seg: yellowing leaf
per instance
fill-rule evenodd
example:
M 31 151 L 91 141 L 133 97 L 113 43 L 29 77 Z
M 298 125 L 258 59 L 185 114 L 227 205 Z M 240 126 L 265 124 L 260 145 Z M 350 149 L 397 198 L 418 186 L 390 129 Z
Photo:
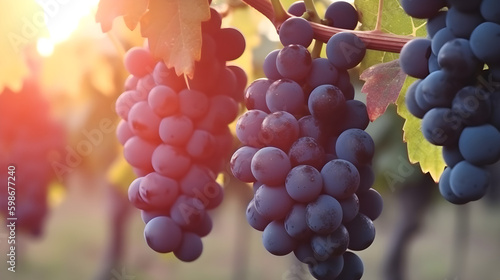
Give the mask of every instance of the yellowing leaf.
M 101 24 L 102 32 L 108 32 L 112 27 L 113 22 L 116 17 L 123 16 L 125 22 L 128 28 L 131 30 L 135 29 L 140 20 L 142 16 L 146 11 L 149 0 L 100 0 L 96 14 L 96 21 Z
M 192 78 L 194 71 L 194 62 L 200 59 L 202 39 L 201 30 L 201 22 L 209 19 L 210 13 L 208 1 L 204 0 L 150 0 L 148 12 L 141 18 L 141 32 L 143 37 L 147 37 L 150 49 L 155 57 L 162 59 L 168 67 L 174 67 L 176 71 L 177 75 L 185 74 Z
M 0 16 L 1 20 L 0 29 L 0 35 L 2 38 L 0 41 L 0 50 L 2 57 L 0 60 L 0 91 L 3 91 L 4 87 L 8 87 L 14 91 L 19 91 L 22 87 L 22 81 L 30 72 L 24 56 L 24 50 L 35 42 L 40 35 L 46 35 L 45 14 L 34 0 L 25 0 L 9 1 L 5 0 L 0 2 L 1 4 Z
M 429 172 L 433 179 L 438 182 L 441 175 L 446 165 L 442 157 L 442 148 L 439 146 L 435 146 L 429 143 L 424 137 L 421 131 L 421 120 L 413 116 L 407 109 L 405 105 L 405 97 L 407 88 L 416 80 L 408 77 L 406 80 L 402 90 L 396 102 L 397 106 L 397 113 L 405 119 L 405 122 L 403 128 L 404 133 L 403 136 L 405 142 L 407 142 L 408 156 L 411 163 L 415 163 L 419 162 L 422 170 L 425 173 Z
M 366 81 L 361 90 L 361 91 L 367 95 L 367 109 L 370 120 L 373 121 L 383 114 L 386 110 L 389 104 L 394 103 L 397 99 L 405 80 L 406 74 L 401 70 L 398 59 L 390 62 L 375 65 L 365 70 L 360 76 L 361 80 Z

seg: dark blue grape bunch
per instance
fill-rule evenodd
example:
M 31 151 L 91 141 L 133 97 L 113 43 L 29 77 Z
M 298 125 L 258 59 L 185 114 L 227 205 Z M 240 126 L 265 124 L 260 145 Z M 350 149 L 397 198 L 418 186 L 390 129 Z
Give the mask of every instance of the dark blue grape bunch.
M 422 132 L 426 139 L 434 145 L 443 146 L 443 158 L 447 165 L 440 179 L 439 188 L 443 198 L 455 204 L 463 204 L 483 198 L 491 183 L 487 166 L 500 160 L 500 90 L 498 86 L 500 81 L 500 52 L 497 47 L 500 43 L 500 2 L 493 0 L 439 0 L 413 1 L 401 0 L 401 5 L 410 16 L 427 19 L 428 38 L 418 38 L 407 43 L 401 51 L 400 64 L 405 73 L 419 79 L 410 86 L 406 94 L 406 106 L 415 117 L 422 118 Z
M 308 265 L 311 274 L 317 279 L 360 279 L 364 272 L 362 260 L 353 252 L 367 249 L 375 239 L 374 221 L 382 212 L 382 197 L 372 186 L 375 180 L 371 162 L 374 155 L 374 143 L 370 135 L 363 130 L 370 124 L 365 104 L 354 99 L 354 89 L 347 70 L 358 65 L 365 55 L 366 46 L 357 36 L 347 31 L 333 35 L 326 45 L 327 58 L 312 58 L 307 48 L 313 40 L 313 30 L 308 21 L 300 17 L 291 17 L 280 26 L 279 35 L 283 48 L 270 52 L 264 61 L 263 68 L 266 77 L 253 81 L 245 90 L 245 105 L 248 110 L 237 120 L 236 133 L 243 146 L 234 153 L 231 159 L 231 170 L 235 177 L 244 182 L 253 183 L 254 197 L 248 205 L 246 216 L 249 224 L 257 230 L 262 231 L 263 245 L 270 253 L 280 256 L 293 252 L 298 260 Z M 330 24 L 343 28 L 354 28 L 357 24 L 357 12 L 350 3 L 336 2 L 327 11 L 325 16 Z M 288 13 L 300 16 L 306 12 L 304 3 L 300 1 L 293 4 Z
M 138 177 L 130 185 L 128 191 L 129 201 L 140 210 L 145 225 L 144 236 L 147 244 L 155 251 L 161 253 L 172 253 L 179 259 L 186 262 L 195 261 L 203 251 L 202 237 L 208 235 L 212 229 L 212 220 L 208 212 L 221 204 L 224 195 L 223 189 L 216 180 L 218 173 L 222 172 L 232 151 L 233 137 L 228 125 L 238 117 L 239 107 L 238 102 L 242 101 L 247 78 L 242 68 L 225 64 L 239 57 L 244 52 L 245 42 L 243 35 L 235 28 L 221 28 L 221 17 L 217 10 L 210 8 L 211 18 L 202 23 L 202 40 L 201 59 L 195 63 L 195 70 L 192 78 L 177 76 L 174 69 L 167 67 L 163 61 L 156 61 L 148 49 L 140 47 L 130 48 L 124 58 L 125 67 L 131 74 L 125 84 L 125 90 L 116 101 L 116 110 L 121 119 L 117 129 L 117 138 L 123 146 L 124 156 Z

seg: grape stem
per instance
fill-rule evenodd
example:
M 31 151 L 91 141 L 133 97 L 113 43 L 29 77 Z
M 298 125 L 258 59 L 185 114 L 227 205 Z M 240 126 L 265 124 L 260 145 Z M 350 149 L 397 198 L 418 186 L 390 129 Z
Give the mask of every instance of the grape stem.
M 326 43 L 333 34 L 347 31 L 356 35 L 364 42 L 368 49 L 388 52 L 399 53 L 404 44 L 414 38 L 413 36 L 406 36 L 386 33 L 379 30 L 367 31 L 355 31 L 332 27 L 313 22 L 310 23 L 314 30 L 314 38 Z M 292 16 L 292 15 L 286 13 L 275 17 L 273 5 L 269 0 L 242 0 L 268 18 L 278 30 L 283 21 Z M 283 8 L 279 0 L 272 0 L 274 3 L 283 9 Z
M 379 0 L 379 4 L 378 8 L 377 19 L 375 29 L 377 31 L 381 31 L 382 20 L 382 16 L 383 6 L 384 0 Z
M 317 23 L 321 23 L 321 19 L 318 14 L 315 7 L 313 0 L 304 0 L 305 5 L 307 14 L 308 16 L 308 20 Z M 314 46 L 311 53 L 311 57 L 314 59 L 320 57 L 322 48 L 323 47 L 323 43 L 321 40 L 315 39 Z

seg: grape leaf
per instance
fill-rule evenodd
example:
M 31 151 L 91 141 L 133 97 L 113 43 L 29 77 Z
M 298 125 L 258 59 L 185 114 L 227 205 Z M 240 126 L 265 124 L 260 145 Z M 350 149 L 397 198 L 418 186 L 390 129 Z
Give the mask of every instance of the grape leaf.
M 162 59 L 168 67 L 174 67 L 176 71 L 177 75 L 185 74 L 192 78 L 194 70 L 194 62 L 200 59 L 202 39 L 201 30 L 201 22 L 210 19 L 210 13 L 209 6 L 207 0 L 150 0 L 148 11 L 141 19 L 141 35 L 148 38 L 149 46 L 154 56 Z
M 367 69 L 360 75 L 360 79 L 366 82 L 365 83 L 360 91 L 367 94 L 367 104 L 370 104 L 367 109 L 370 120 L 373 121 L 383 114 L 386 110 L 389 104 L 395 103 L 405 80 L 406 74 L 401 70 L 398 59 L 393 61 L 375 65 Z
M 407 15 L 402 8 L 398 0 L 384 0 L 383 5 L 381 23 L 381 31 L 387 33 L 424 37 L 426 36 L 425 20 L 414 19 Z M 367 31 L 374 30 L 376 26 L 379 1 L 369 0 L 355 0 L 354 2 L 360 16 L 359 20 L 361 24 L 360 29 Z M 370 50 L 369 50 L 361 64 L 361 71 L 375 64 L 387 62 L 397 59 L 400 54 Z
M 96 14 L 96 22 L 101 23 L 101 28 L 103 32 L 108 32 L 112 27 L 113 22 L 116 17 L 122 16 L 128 28 L 131 30 L 135 29 L 140 20 L 142 16 L 146 11 L 148 4 L 149 0 L 100 0 Z
M 25 53 L 25 49 L 32 47 L 39 37 L 47 34 L 44 12 L 36 2 L 31 0 L 19 0 L 17 1 L 2 1 L 2 8 L 0 11 L 0 17 L 2 21 L 0 25 L 0 33 L 2 37 L 0 41 L 0 50 L 2 54 L 2 58 L 0 61 L 0 93 L 6 87 L 10 88 L 14 93 L 22 89 L 23 81 L 29 74 L 30 70 L 26 62 Z
M 442 157 L 442 147 L 430 144 L 424 137 L 421 131 L 421 120 L 413 116 L 408 110 L 405 105 L 405 97 L 407 89 L 416 79 L 408 77 L 403 86 L 401 93 L 396 101 L 397 107 L 397 113 L 405 119 L 405 122 L 403 126 L 403 140 L 407 143 L 408 157 L 411 163 L 415 163 L 419 162 L 422 170 L 425 173 L 429 172 L 433 179 L 438 182 L 446 164 L 445 163 Z

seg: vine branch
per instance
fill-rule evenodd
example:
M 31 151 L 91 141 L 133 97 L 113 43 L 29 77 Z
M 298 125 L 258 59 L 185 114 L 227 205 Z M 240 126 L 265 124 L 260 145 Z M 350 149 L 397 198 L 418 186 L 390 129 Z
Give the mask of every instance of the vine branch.
M 356 35 L 364 42 L 368 49 L 390 52 L 399 53 L 404 45 L 415 37 L 385 33 L 377 30 L 371 31 L 355 31 L 332 27 L 313 22 L 309 22 L 313 28 L 315 36 L 314 38 L 326 43 L 330 37 L 337 33 L 347 31 Z M 273 4 L 269 0 L 242 0 L 265 16 L 273 23 L 276 28 L 285 20 L 293 15 L 286 13 L 284 17 L 276 21 L 273 6 Z M 279 2 L 277 0 L 272 1 Z

